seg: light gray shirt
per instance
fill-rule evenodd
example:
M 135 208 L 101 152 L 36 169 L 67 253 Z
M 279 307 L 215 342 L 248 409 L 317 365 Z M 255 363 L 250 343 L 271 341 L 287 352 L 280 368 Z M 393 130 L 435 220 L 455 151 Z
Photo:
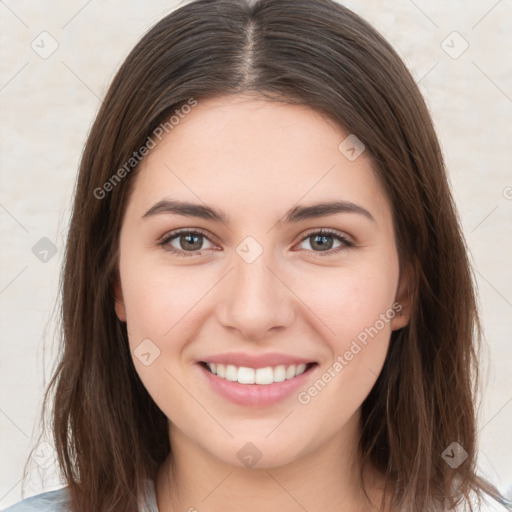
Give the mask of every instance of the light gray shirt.
M 42 493 L 24 500 L 4 510 L 4 512 L 69 512 L 68 501 L 69 503 L 69 495 L 66 487 L 61 489 Z M 159 512 L 156 499 L 155 485 L 153 480 L 146 480 L 146 491 L 139 506 L 139 512 Z M 512 509 L 498 505 L 484 504 L 480 507 L 475 506 L 474 510 L 480 512 L 505 512 Z
M 69 512 L 69 495 L 67 487 L 64 488 L 39 494 L 25 499 L 14 505 L 4 510 L 4 512 Z M 153 480 L 146 480 L 146 491 L 139 506 L 139 512 L 158 512 L 156 497 L 155 486 Z

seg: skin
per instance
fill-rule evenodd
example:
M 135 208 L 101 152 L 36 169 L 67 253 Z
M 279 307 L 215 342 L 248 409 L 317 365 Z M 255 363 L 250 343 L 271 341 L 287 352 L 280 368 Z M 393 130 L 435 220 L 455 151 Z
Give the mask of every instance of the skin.
M 391 332 L 408 323 L 407 283 L 400 273 L 390 206 L 366 152 L 351 162 L 337 148 L 348 134 L 333 122 L 307 107 L 271 102 L 256 96 L 242 95 L 203 100 L 145 157 L 136 176 L 121 228 L 116 313 L 127 325 L 132 352 L 146 338 L 161 352 L 147 367 L 134 355 L 135 368 L 151 396 L 170 421 L 169 435 L 173 452 L 159 470 L 156 483 L 159 512 L 183 511 L 272 510 L 281 512 L 371 510 L 360 489 L 356 451 L 360 427 L 360 406 L 375 382 L 385 360 Z M 215 392 L 202 375 L 196 362 L 208 355 L 234 351 L 255 354 L 274 352 L 296 355 L 318 362 L 305 390 L 327 370 L 365 328 L 371 326 L 398 301 L 403 307 L 401 316 L 397 313 L 307 405 L 300 404 L 295 393 L 273 406 L 251 407 L 233 404 Z M 230 216 L 229 223 L 168 213 L 142 217 L 152 206 L 165 197 L 220 208 Z M 348 211 L 286 224 L 282 219 L 292 207 L 340 199 L 360 205 L 374 218 Z M 200 229 L 207 234 L 197 242 L 192 256 L 178 256 L 157 243 L 166 235 L 179 228 Z M 334 254 L 342 242 L 329 237 L 331 255 L 314 244 L 314 233 L 323 228 L 334 230 L 354 244 Z M 250 264 L 235 251 L 247 236 L 253 236 L 264 252 Z M 236 454 L 249 441 L 263 454 L 255 467 L 245 467 Z M 380 476 L 370 470 L 367 474 L 371 499 L 380 500 Z M 168 245 L 187 252 L 177 235 Z

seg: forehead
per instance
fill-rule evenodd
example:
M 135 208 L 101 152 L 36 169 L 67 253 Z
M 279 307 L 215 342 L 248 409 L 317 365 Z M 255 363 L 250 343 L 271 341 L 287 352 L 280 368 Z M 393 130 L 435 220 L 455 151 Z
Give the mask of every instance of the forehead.
M 310 203 L 319 200 L 343 200 L 365 204 L 377 217 L 389 215 L 389 205 L 374 171 L 371 159 L 364 152 L 352 162 L 338 146 L 350 135 L 325 116 L 306 106 L 273 102 L 259 97 L 243 95 L 202 100 L 179 120 L 142 162 L 136 177 L 131 202 L 140 211 L 151 206 L 167 194 L 182 200 L 204 201 L 225 210 L 240 209 L 247 215 L 261 214 L 263 210 L 275 209 L 276 213 L 297 203 Z

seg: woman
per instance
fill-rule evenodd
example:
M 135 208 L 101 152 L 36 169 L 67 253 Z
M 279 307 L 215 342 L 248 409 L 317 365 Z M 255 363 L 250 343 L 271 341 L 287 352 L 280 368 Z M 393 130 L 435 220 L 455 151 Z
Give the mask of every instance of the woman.
M 46 395 L 53 396 L 53 427 L 59 462 L 68 487 L 24 501 L 8 510 L 86 511 L 273 510 L 393 511 L 470 510 L 485 496 L 504 502 L 495 488 L 475 474 L 476 438 L 474 400 L 478 319 L 470 270 L 436 135 L 424 102 L 409 72 L 387 42 L 369 25 L 347 9 L 329 0 L 198 0 L 180 8 L 154 26 L 129 55 L 111 85 L 88 138 L 79 173 L 63 278 L 64 353 Z

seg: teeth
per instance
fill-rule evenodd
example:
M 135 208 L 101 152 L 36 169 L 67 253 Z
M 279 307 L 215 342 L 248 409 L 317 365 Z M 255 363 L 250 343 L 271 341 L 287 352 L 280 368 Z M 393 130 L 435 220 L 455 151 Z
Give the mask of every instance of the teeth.
M 300 364 L 299 366 L 298 364 L 296 371 L 296 375 L 299 375 L 303 373 L 306 369 L 306 365 L 304 364 Z
M 233 365 L 228 365 L 226 366 L 225 375 L 225 379 L 231 381 L 237 381 L 238 379 L 238 372 L 237 368 Z
M 296 374 L 296 366 L 294 365 L 292 365 L 288 367 L 286 371 L 286 378 L 287 380 L 293 378 Z
M 284 365 L 280 365 L 276 367 L 275 366 L 273 373 L 273 381 L 276 382 L 281 382 L 285 380 L 286 380 L 286 368 Z
M 275 367 L 267 367 L 255 369 L 246 367 L 237 367 L 233 365 L 227 365 L 211 363 L 206 363 L 211 372 L 217 376 L 233 382 L 237 381 L 242 384 L 253 384 L 266 385 L 291 379 L 305 372 L 307 365 L 303 364 L 286 366 L 284 365 L 279 365 Z
M 256 369 L 255 374 L 255 384 L 266 385 L 274 383 L 274 370 L 270 367 Z
M 254 384 L 255 382 L 255 370 L 252 368 L 243 367 L 239 367 L 238 370 L 238 377 L 237 379 L 239 383 L 246 384 Z

